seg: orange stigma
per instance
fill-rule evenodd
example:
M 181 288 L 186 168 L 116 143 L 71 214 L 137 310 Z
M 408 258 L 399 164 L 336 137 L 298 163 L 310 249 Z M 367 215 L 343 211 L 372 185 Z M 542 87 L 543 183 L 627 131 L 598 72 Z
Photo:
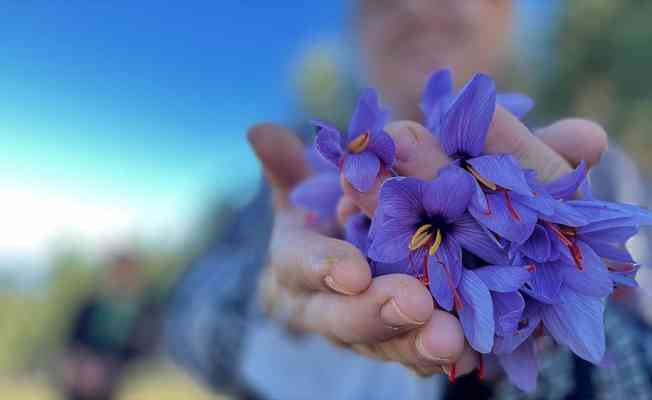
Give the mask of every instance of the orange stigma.
M 370 135 L 367 131 L 357 137 L 349 143 L 347 147 L 350 152 L 356 154 L 363 152 L 368 146 L 370 141 Z

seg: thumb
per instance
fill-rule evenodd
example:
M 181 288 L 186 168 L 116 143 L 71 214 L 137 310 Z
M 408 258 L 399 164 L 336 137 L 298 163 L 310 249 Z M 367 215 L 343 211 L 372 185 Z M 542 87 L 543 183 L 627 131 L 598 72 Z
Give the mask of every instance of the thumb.
M 271 185 L 274 192 L 276 207 L 284 208 L 289 206 L 288 194 L 295 186 L 309 175 L 309 170 L 304 158 L 304 149 L 303 145 L 296 135 L 288 129 L 279 125 L 269 123 L 257 124 L 248 130 L 247 137 L 257 157 L 261 161 L 265 175 Z

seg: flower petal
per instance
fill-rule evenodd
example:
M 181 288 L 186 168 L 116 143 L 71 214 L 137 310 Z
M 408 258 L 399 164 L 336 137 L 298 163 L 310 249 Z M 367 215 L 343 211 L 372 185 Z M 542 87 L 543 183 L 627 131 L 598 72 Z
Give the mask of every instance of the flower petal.
M 530 274 L 525 267 L 517 266 L 504 266 L 493 265 L 474 269 L 474 271 L 479 278 L 483 281 L 489 290 L 504 293 L 516 291 L 522 287 L 524 283 L 531 278 Z
M 552 304 L 559 301 L 559 293 L 561 289 L 563 280 L 558 270 L 569 266 L 558 262 L 550 262 L 536 265 L 534 272 L 532 272 L 530 281 L 526 284 L 522 290 L 530 296 L 543 303 Z
M 425 117 L 426 127 L 435 134 L 439 134 L 441 127 L 442 120 L 452 100 L 453 85 L 452 74 L 450 68 L 445 68 L 436 71 L 432 74 L 425 87 L 420 104 L 420 107 Z
M 470 202 L 474 189 L 473 177 L 457 166 L 452 165 L 441 170 L 437 178 L 424 184 L 423 197 L 423 206 L 430 216 L 439 215 L 444 217 L 449 221 L 453 221 L 461 216 L 466 210 Z
M 538 218 L 537 214 L 532 210 L 519 203 L 511 201 L 512 210 L 509 210 L 505 197 L 505 193 L 496 192 L 485 195 L 488 202 L 490 213 L 488 214 L 486 210 L 476 208 L 474 203 L 471 203 L 469 210 L 473 217 L 481 224 L 490 230 L 507 239 L 514 242 L 522 243 L 529 238 L 533 231 Z M 518 219 L 512 211 L 516 211 Z
M 549 261 L 552 255 L 550 238 L 546 229 L 537 223 L 531 236 L 519 249 L 525 256 L 539 263 Z
M 417 224 L 419 218 L 424 210 L 422 206 L 423 190 L 423 181 L 416 178 L 408 177 L 397 177 L 388 179 L 384 182 L 380 190 L 379 197 L 379 208 L 386 217 L 398 218 L 407 223 Z
M 371 133 L 368 149 L 375 154 L 382 162 L 384 167 L 389 168 L 393 166 L 395 158 L 395 144 L 393 139 L 388 133 L 381 129 Z
M 494 235 L 485 228 L 480 225 L 469 213 L 465 213 L 459 218 L 455 220 L 453 228 L 450 233 L 460 245 L 464 249 L 485 261 L 492 264 L 506 264 L 508 261 L 508 256 L 506 251 L 496 239 Z
M 371 88 L 366 88 L 362 93 L 358 99 L 357 104 L 350 121 L 348 133 L 348 141 L 354 140 L 360 135 L 366 133 L 371 133 L 380 130 L 385 126 L 389 119 L 389 113 L 385 110 L 381 109 L 379 98 L 377 92 Z
M 468 159 L 467 162 L 483 177 L 495 183 L 500 187 L 511 190 L 516 193 L 527 196 L 533 197 L 531 188 L 528 184 L 523 171 L 516 160 L 510 155 L 487 155 Z
M 528 298 L 520 321 L 517 327 L 519 328 L 515 333 L 502 336 L 497 336 L 495 339 L 494 354 L 504 354 L 513 352 L 518 346 L 531 336 L 540 324 L 542 319 L 541 312 L 543 307 L 540 303 Z
M 513 352 L 499 355 L 498 358 L 500 364 L 506 372 L 510 382 L 525 392 L 531 393 L 536 390 L 538 373 L 538 368 L 535 350 L 535 345 L 533 340 L 528 340 L 522 344 Z
M 510 334 L 515 334 L 518 329 L 518 325 L 525 309 L 525 302 L 523 296 L 517 291 L 504 293 L 495 292 L 490 295 L 492 295 L 494 311 L 494 317 L 496 324 L 496 334 L 502 336 Z M 477 270 L 473 271 L 477 273 Z
M 385 263 L 395 263 L 403 260 L 407 258 L 409 254 L 409 246 L 414 230 L 411 225 L 403 224 L 398 220 L 390 220 L 384 219 L 379 226 L 375 226 L 373 234 L 373 238 L 369 246 L 368 252 L 368 256 L 375 261 Z
M 581 161 L 577 168 L 570 172 L 545 185 L 546 191 L 556 199 L 570 200 L 574 197 L 582 183 L 587 177 L 588 170 L 585 162 Z
M 626 263 L 622 264 L 616 263 L 609 263 L 609 273 L 611 278 L 616 285 L 631 287 L 635 288 L 639 286 L 638 282 L 636 280 L 636 274 L 640 268 L 640 264 L 634 264 Z
M 331 172 L 338 173 L 338 167 L 334 165 L 331 161 L 325 159 L 317 150 L 314 144 L 305 146 L 304 151 L 304 157 L 306 161 L 310 167 L 312 171 L 318 174 L 323 173 L 327 173 Z
M 563 288 L 559 294 L 561 302 L 557 304 L 545 306 L 543 310 L 543 320 L 546 329 L 558 343 L 566 345 L 578 356 L 597 365 L 602 360 L 605 350 L 605 334 L 603 321 L 604 315 L 604 304 L 602 300 L 579 294 L 568 288 Z
M 491 296 L 489 290 L 479 277 L 472 271 L 464 269 L 459 288 L 463 306 L 457 310 L 462 327 L 466 337 L 472 348 L 481 353 L 489 353 L 493 345 L 495 328 L 493 316 L 493 306 Z
M 445 272 L 450 279 L 453 288 L 457 288 L 460 282 L 462 273 L 462 255 L 461 248 L 454 238 L 449 236 L 444 238 L 439 249 L 434 256 L 431 256 L 431 263 L 437 263 L 441 264 Z
M 374 184 L 380 170 L 380 160 L 376 155 L 368 151 L 357 154 L 347 154 L 344 159 L 343 173 L 349 183 L 359 192 L 368 192 Z
M 438 306 L 443 309 L 448 311 L 452 311 L 454 302 L 453 295 L 453 290 L 451 287 L 449 277 L 444 269 L 443 264 L 435 261 L 433 257 L 429 257 L 428 260 L 429 289 Z
M 339 168 L 339 163 L 343 154 L 342 145 L 341 147 L 342 136 L 340 132 L 329 124 L 319 121 L 312 121 L 312 124 L 316 126 L 317 132 L 315 139 L 315 149 L 324 159 L 330 162 L 335 166 Z
M 611 294 L 613 290 L 613 282 L 601 258 L 586 244 L 579 239 L 576 243 L 580 250 L 583 256 L 583 270 L 580 270 L 574 266 L 561 267 L 559 271 L 564 282 L 565 286 L 583 295 L 598 297 L 605 297 Z
M 583 213 L 574 207 L 564 202 L 557 200 L 555 200 L 549 203 L 552 207 L 554 211 L 549 215 L 541 215 L 540 218 L 547 221 L 568 226 L 576 227 L 584 225 L 588 223 L 587 219 Z
M 440 137 L 441 143 L 444 150 L 449 156 L 475 157 L 480 155 L 484 148 L 486 136 L 495 110 L 495 83 L 489 76 L 477 73 L 461 91 L 444 117 Z
M 295 187 L 290 196 L 290 201 L 294 206 L 306 209 L 315 213 L 322 222 L 328 219 L 335 219 L 337 206 L 339 200 L 342 195 L 342 191 L 338 173 L 325 173 L 323 174 L 315 175 L 308 178 Z
M 496 95 L 496 102 L 519 119 L 523 118 L 534 106 L 534 101 L 529 97 L 525 95 L 518 93 L 501 93 Z

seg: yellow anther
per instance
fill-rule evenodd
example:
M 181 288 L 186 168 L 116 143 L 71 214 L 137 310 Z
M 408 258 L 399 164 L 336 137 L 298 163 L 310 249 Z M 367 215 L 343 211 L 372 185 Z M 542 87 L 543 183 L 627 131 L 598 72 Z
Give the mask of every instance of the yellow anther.
M 424 245 L 432 238 L 432 234 L 430 230 L 432 226 L 431 224 L 424 224 L 418 229 L 412 237 L 409 247 L 410 250 L 415 250 L 420 247 Z
M 353 153 L 357 154 L 365 150 L 369 144 L 370 140 L 370 136 L 368 132 L 365 132 L 357 137 L 348 144 L 348 150 Z
M 488 188 L 492 190 L 497 190 L 497 185 L 493 182 L 484 177 L 476 170 L 469 164 L 467 164 L 466 168 L 471 174 L 474 177 L 481 183 Z
M 429 250 L 429 254 L 430 256 L 434 256 L 439 248 L 441 244 L 443 238 L 440 230 L 438 228 L 437 230 L 435 240 L 433 244 L 430 248 Z

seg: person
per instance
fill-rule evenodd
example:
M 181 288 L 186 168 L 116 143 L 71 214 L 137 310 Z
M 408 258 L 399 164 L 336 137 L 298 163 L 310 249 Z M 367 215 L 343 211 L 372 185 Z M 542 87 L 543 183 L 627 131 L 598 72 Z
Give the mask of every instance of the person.
M 63 367 L 63 389 L 66 400 L 107 400 L 115 397 L 126 368 L 147 352 L 153 340 L 151 315 L 142 299 L 143 290 L 139 266 L 134 256 L 128 252 L 122 252 L 112 256 L 100 290 L 90 296 L 81 303 L 73 319 L 65 348 Z
M 372 279 L 366 259 L 349 243 L 319 234 L 304 226 L 301 212 L 290 205 L 287 194 L 310 173 L 303 157 L 303 143 L 287 128 L 271 124 L 259 124 L 249 130 L 249 141 L 262 164 L 267 182 L 225 237 L 194 263 L 180 282 L 170 307 L 166 330 L 168 349 L 178 362 L 216 390 L 244 399 L 438 399 L 527 398 L 497 373 L 480 380 L 472 371 L 477 367 L 477 356 L 464 340 L 458 320 L 435 307 L 428 291 L 418 280 L 406 275 L 389 275 Z M 395 140 L 397 159 L 395 168 L 399 174 L 430 180 L 445 160 L 435 138 L 420 124 L 419 99 L 428 75 L 438 68 L 450 66 L 460 84 L 476 71 L 484 71 L 506 83 L 513 4 L 510 0 L 488 0 L 468 2 L 453 0 L 359 0 L 356 4 L 356 22 L 362 57 L 369 79 L 392 108 L 395 120 L 385 128 Z M 552 345 L 543 351 L 537 398 L 558 399 L 624 398 L 639 399 L 652 397 L 650 330 L 640 317 L 617 304 L 611 304 L 606 316 L 608 368 L 597 368 Z M 616 149 L 607 150 L 607 136 L 602 128 L 589 120 L 563 119 L 533 133 L 518 120 L 499 106 L 494 116 L 486 147 L 488 153 L 513 153 L 525 166 L 536 169 L 543 179 L 556 178 L 584 159 L 592 168 L 592 183 L 604 199 L 619 200 L 621 195 L 608 185 L 617 176 L 641 179 L 632 164 Z M 344 184 L 344 195 L 337 208 L 340 224 L 355 210 L 374 211 L 381 179 L 369 193 L 360 193 Z M 455 364 L 456 383 L 447 383 L 451 365 Z M 629 199 L 642 203 L 645 198 Z

